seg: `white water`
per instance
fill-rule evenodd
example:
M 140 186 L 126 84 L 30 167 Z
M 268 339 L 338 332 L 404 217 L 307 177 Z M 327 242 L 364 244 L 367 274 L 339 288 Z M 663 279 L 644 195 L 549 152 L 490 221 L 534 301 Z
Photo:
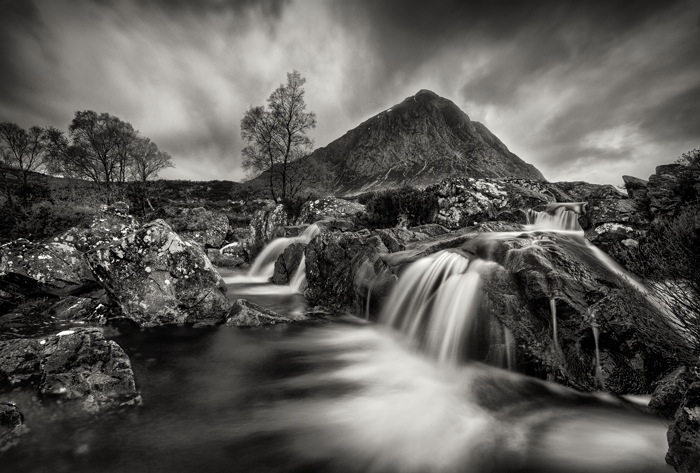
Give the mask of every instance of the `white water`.
M 293 292 L 297 292 L 301 293 L 305 287 L 306 283 L 306 267 L 305 254 L 302 254 L 302 256 L 296 271 L 288 285 Z
M 527 218 L 528 228 L 532 230 L 559 230 L 581 232 L 583 231 L 578 222 L 579 216 L 585 213 L 587 208 L 587 203 L 577 202 L 575 203 L 551 203 L 547 205 L 544 211 L 539 211 L 527 210 Z
M 587 473 L 665 472 L 666 426 L 656 418 L 621 408 L 614 398 L 581 394 L 566 388 L 476 363 L 456 367 L 439 363 L 407 349 L 403 340 L 376 326 L 335 325 L 313 330 L 301 337 L 275 346 L 309 363 L 309 369 L 281 380 L 273 381 L 268 387 L 271 391 L 303 393 L 307 395 L 283 398 L 272 405 L 265 405 L 238 434 L 246 438 L 257 435 L 279 435 L 288 441 L 291 458 L 304 459 L 307 463 L 324 465 L 323 472 L 459 472 L 499 473 L 505 471 L 535 471 Z
M 268 243 L 254 261 L 246 275 L 229 276 L 223 280 L 228 284 L 246 284 L 267 283 L 274 273 L 274 267 L 277 260 L 287 247 L 294 243 L 299 243 L 308 244 L 313 238 L 319 234 L 320 230 L 317 225 L 313 224 L 305 229 L 302 233 L 295 237 L 283 237 L 275 239 Z M 303 281 L 299 280 L 302 276 L 298 270 L 293 278 L 297 279 L 298 286 L 290 285 L 290 287 L 300 287 Z M 272 289 L 264 289 L 269 293 Z

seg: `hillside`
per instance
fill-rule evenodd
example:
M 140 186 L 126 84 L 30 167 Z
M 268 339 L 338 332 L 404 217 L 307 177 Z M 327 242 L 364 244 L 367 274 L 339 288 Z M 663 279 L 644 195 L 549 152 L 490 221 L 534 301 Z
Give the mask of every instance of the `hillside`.
M 533 166 L 509 151 L 503 143 L 481 123 L 473 121 L 451 101 L 427 90 L 421 90 L 415 95 L 365 121 L 325 147 L 316 150 L 304 159 L 306 164 L 321 170 L 327 177 L 329 191 L 337 195 L 354 195 L 368 191 L 399 187 L 403 185 L 424 186 L 436 183 L 447 177 L 514 177 L 543 180 L 543 175 Z

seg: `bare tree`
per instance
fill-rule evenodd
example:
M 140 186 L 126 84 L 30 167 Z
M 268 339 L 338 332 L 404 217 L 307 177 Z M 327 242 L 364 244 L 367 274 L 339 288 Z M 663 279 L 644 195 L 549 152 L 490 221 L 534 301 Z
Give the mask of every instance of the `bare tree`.
M 46 146 L 42 128 L 34 126 L 26 130 L 13 123 L 5 122 L 0 124 L 0 171 L 2 175 L 8 202 L 13 204 L 11 187 L 8 180 L 7 171 L 13 169 L 19 172 L 19 193 L 25 206 L 28 201 L 30 190 L 30 184 L 29 180 L 31 173 L 40 170 L 44 163 Z
M 243 150 L 243 166 L 248 172 L 268 173 L 271 197 L 275 200 L 284 200 L 293 196 L 300 189 L 299 180 L 304 174 L 291 164 L 311 151 L 313 144 L 307 133 L 316 126 L 316 115 L 312 112 L 306 112 L 304 85 L 306 81 L 297 70 L 287 74 L 287 83 L 282 85 L 271 94 L 267 101 L 267 108 L 262 106 L 252 107 L 246 112 L 241 122 L 241 135 L 247 145 Z
M 77 111 L 69 127 L 69 141 L 62 131 L 54 128 L 48 129 L 46 134 L 52 159 L 51 167 L 53 171 L 66 175 L 90 180 L 103 187 L 108 202 L 112 200 L 113 182 L 125 182 L 130 164 L 129 151 L 131 144 L 136 137 L 136 133 L 131 125 L 107 113 L 98 114 L 93 111 Z
M 161 170 L 174 166 L 169 154 L 163 151 L 159 150 L 156 144 L 146 137 L 138 136 L 132 143 L 130 149 L 131 163 L 131 178 L 139 183 L 139 188 L 140 198 L 144 206 L 143 211 L 146 203 L 153 211 L 148 191 L 148 181 L 156 177 Z

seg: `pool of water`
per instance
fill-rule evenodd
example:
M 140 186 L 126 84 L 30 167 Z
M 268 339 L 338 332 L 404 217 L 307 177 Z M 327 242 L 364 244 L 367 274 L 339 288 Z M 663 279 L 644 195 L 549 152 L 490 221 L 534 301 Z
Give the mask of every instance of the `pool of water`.
M 24 390 L 0 395 L 0 401 L 14 400 L 25 414 L 29 431 L 18 445 L 0 455 L 1 472 L 283 472 L 329 471 L 334 472 L 602 472 L 673 471 L 665 466 L 666 428 L 662 423 L 635 410 L 476 363 L 452 367 L 424 357 L 399 334 L 352 317 L 332 318 L 255 329 L 170 327 L 114 333 L 110 335 L 129 354 L 143 405 L 97 416 L 83 415 L 75 404 L 44 405 Z M 306 303 L 300 295 L 275 290 L 268 285 L 237 280 L 229 284 L 229 298 L 244 297 L 279 312 L 303 311 Z

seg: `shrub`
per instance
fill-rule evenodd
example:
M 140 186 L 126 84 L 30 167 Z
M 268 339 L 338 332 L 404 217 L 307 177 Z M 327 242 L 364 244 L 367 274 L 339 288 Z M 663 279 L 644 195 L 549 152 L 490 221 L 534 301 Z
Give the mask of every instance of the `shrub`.
M 433 223 L 438 211 L 438 200 L 436 195 L 410 187 L 403 187 L 399 189 L 388 190 L 376 193 L 366 200 L 366 213 L 361 224 L 369 228 L 382 228 L 393 227 L 400 223 L 410 226 Z

